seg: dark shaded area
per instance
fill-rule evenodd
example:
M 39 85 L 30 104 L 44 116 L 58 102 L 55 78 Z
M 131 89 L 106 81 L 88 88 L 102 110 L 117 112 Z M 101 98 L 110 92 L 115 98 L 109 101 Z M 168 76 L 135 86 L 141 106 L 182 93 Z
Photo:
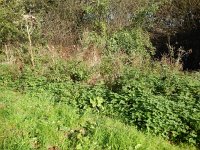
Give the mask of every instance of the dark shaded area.
M 154 32 L 152 33 L 151 34 L 151 41 L 153 45 L 156 49 L 156 51 L 154 57 L 155 59 L 159 59 L 159 60 L 161 59 L 163 55 L 169 54 L 169 51 L 167 46 L 168 40 L 168 39 L 167 35 L 161 32 Z
M 170 44 L 174 49 L 175 57 L 179 56 L 178 55 L 178 51 L 180 48 L 186 51 L 182 54 L 183 70 L 199 70 L 200 68 L 200 29 L 196 28 L 194 29 L 181 31 L 172 36 L 168 36 L 167 34 L 160 32 L 156 32 L 152 33 L 151 40 L 156 49 L 156 53 L 154 57 L 154 58 L 159 59 L 161 59 L 163 55 L 169 55 L 170 53 L 170 51 L 167 45 Z
M 172 39 L 171 43 L 175 46 L 176 50 L 181 46 L 182 46 L 184 50 L 186 50 L 187 53 L 183 56 L 182 61 L 183 59 L 183 69 L 186 70 L 196 70 L 200 69 L 200 29 L 198 30 L 194 30 L 195 29 L 182 33 L 177 33 Z M 177 41 L 177 45 L 176 43 Z

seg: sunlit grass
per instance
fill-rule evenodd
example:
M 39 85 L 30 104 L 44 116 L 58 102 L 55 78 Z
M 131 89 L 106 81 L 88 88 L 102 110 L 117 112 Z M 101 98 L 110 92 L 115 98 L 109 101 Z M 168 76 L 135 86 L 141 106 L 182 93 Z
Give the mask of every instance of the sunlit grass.
M 84 150 L 92 149 L 96 150 L 109 149 L 114 149 L 129 150 L 134 149 L 147 150 L 145 149 L 154 150 L 159 150 L 163 149 L 167 150 L 190 149 L 196 149 L 192 147 L 175 146 L 164 140 L 160 137 L 155 137 L 149 134 L 137 131 L 135 127 L 126 125 L 116 120 L 104 116 L 104 117 L 99 114 L 93 114 L 89 111 L 81 114 L 74 108 L 64 103 L 55 103 L 51 98 L 50 94 L 44 92 L 43 94 L 39 95 L 28 94 L 22 95 L 18 93 L 7 90 L 3 90 L 0 94 L 0 117 L 1 121 L 0 126 L 0 149 L 9 150 L 48 149 L 61 149 L 65 150 L 70 149 L 86 149 Z

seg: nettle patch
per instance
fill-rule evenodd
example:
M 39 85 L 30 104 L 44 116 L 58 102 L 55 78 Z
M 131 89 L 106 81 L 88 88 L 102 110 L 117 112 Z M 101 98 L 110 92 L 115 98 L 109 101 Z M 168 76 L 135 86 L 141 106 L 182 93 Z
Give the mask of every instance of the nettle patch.
M 141 130 L 147 131 L 157 135 L 161 135 L 167 139 L 175 143 L 184 142 L 196 145 L 200 144 L 199 138 L 200 126 L 200 82 L 198 78 L 193 78 L 189 76 L 183 76 L 170 73 L 153 74 L 147 71 L 146 73 L 133 68 L 131 69 L 124 70 L 123 74 L 108 85 L 103 83 L 95 85 L 88 85 L 81 81 L 73 82 L 70 78 L 66 79 L 66 76 L 59 76 L 58 79 L 52 79 L 52 76 L 41 77 L 29 76 L 28 78 L 25 74 L 19 81 L 15 81 L 14 87 L 23 92 L 29 91 L 29 93 L 40 94 L 44 91 L 48 92 L 52 96 L 52 100 L 56 103 L 62 102 L 66 102 L 71 105 L 77 107 L 81 113 L 88 110 L 115 117 L 122 120 L 127 123 L 135 125 Z

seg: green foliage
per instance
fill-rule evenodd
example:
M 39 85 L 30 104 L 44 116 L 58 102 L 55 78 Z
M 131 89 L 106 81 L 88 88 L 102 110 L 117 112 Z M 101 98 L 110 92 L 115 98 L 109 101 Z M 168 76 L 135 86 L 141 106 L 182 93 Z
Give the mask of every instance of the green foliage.
M 0 16 L 2 31 L 1 35 L 5 35 L 1 37 L 1 41 L 4 42 L 11 40 L 23 42 L 24 32 L 21 27 L 23 22 L 22 19 L 22 15 L 26 14 L 30 14 L 36 17 L 37 25 L 37 29 L 32 36 L 32 40 L 40 43 L 40 39 L 39 41 L 38 38 L 43 40 L 43 36 L 44 37 L 54 44 L 70 45 L 78 42 L 82 36 L 82 34 L 87 28 L 90 32 L 94 31 L 99 35 L 104 36 L 113 32 L 118 31 L 128 26 L 133 27 L 138 26 L 143 28 L 143 24 L 147 25 L 148 14 L 154 14 L 160 5 L 161 7 L 161 2 L 143 1 L 138 1 L 132 0 L 122 1 L 116 4 L 114 0 L 98 0 L 92 1 L 82 2 L 78 0 L 70 0 L 64 1 L 60 0 L 54 1 L 31 1 L 27 0 L 21 1 L 3 1 L 0 6 L 2 8 L 0 12 Z
M 170 72 L 165 68 L 161 73 L 152 73 L 151 69 L 143 71 L 126 66 L 119 74 L 109 76 L 109 68 L 112 66 L 116 66 L 116 63 L 109 66 L 104 66 L 104 73 L 102 69 L 102 74 L 104 78 L 104 84 L 102 84 L 91 86 L 84 84 L 85 76 L 88 77 L 80 70 L 84 70 L 81 64 L 77 71 L 75 65 L 73 64 L 74 67 L 64 66 L 57 68 L 56 75 L 51 71 L 51 76 L 48 74 L 40 75 L 31 71 L 25 70 L 18 78 L 15 82 L 8 80 L 4 80 L 3 73 L 1 81 L 12 82 L 12 84 L 3 84 L 9 86 L 10 85 L 20 91 L 35 94 L 41 94 L 45 91 L 51 93 L 52 99 L 55 103 L 64 102 L 79 109 L 79 112 L 83 113 L 88 110 L 115 117 L 127 123 L 135 125 L 140 129 L 157 135 L 161 135 L 171 141 L 177 143 L 184 142 L 196 145 L 199 145 L 199 132 L 200 106 L 199 102 L 200 94 L 200 82 L 198 78 L 191 77 L 188 75 L 183 76 Z M 77 75 L 75 80 L 72 80 L 71 75 Z M 86 74 L 90 73 L 86 71 Z
M 149 49 L 149 53 L 152 54 L 153 54 L 153 47 L 150 41 L 148 33 L 144 32 L 141 28 L 134 28 L 130 30 L 124 30 L 114 33 L 108 41 L 108 50 L 111 51 L 117 52 L 118 51 L 123 51 L 128 54 L 134 54 L 148 55 L 148 53 L 147 49 Z
M 123 79 L 120 82 L 122 86 L 121 90 L 116 92 L 110 93 L 111 105 L 116 107 L 116 111 L 120 111 L 122 113 L 122 117 L 129 122 L 137 125 L 139 129 L 146 129 L 151 132 L 153 131 L 154 133 L 159 134 L 175 142 L 182 142 L 187 141 L 191 143 L 199 144 L 199 123 L 200 116 L 199 107 L 200 105 L 196 96 L 199 95 L 200 90 L 200 85 L 195 83 L 191 84 L 189 89 L 188 88 L 188 82 L 187 78 L 180 78 L 175 75 L 171 76 L 152 76 L 148 73 L 148 77 L 141 75 L 134 71 L 131 74 L 129 70 L 128 75 Z M 127 77 L 131 75 L 131 78 Z M 190 89 L 196 89 L 194 90 L 188 90 Z
M 153 27 L 154 20 L 154 16 L 158 11 L 161 8 L 166 4 L 166 0 L 159 0 L 161 1 L 153 2 L 149 2 L 148 4 L 148 2 L 140 6 L 139 10 L 136 11 L 132 18 L 132 25 L 137 26 L 135 27 L 140 27 L 141 29 L 141 27 L 145 29 L 150 29 L 148 28 Z
M 94 31 L 92 32 L 86 31 L 88 32 L 84 32 L 83 37 L 81 41 L 82 46 L 86 48 L 87 48 L 91 45 L 95 45 L 98 48 L 103 49 L 105 54 L 110 54 L 118 52 L 123 52 L 130 55 L 130 54 L 134 55 L 138 54 L 142 56 L 148 56 L 146 57 L 153 56 L 154 52 L 154 49 L 150 40 L 148 32 L 146 32 L 140 28 L 133 28 L 131 29 L 124 29 L 116 32 L 108 36 L 109 35 L 99 35 L 95 32 Z
M 1 64 L 0 67 L 0 71 L 1 69 L 0 74 L 0 86 L 4 87 L 9 86 L 11 86 L 12 88 L 13 82 L 13 81 L 19 78 L 20 74 L 19 70 L 18 70 L 17 66 L 13 65 L 5 64 Z
M 183 142 L 197 146 L 200 145 L 199 137 L 200 129 L 200 81 L 197 74 L 183 74 L 170 71 L 165 65 L 159 70 L 150 66 L 157 65 L 149 62 L 149 57 L 155 53 L 149 38 L 149 33 L 144 30 L 156 27 L 152 22 L 166 17 L 165 13 L 155 16 L 154 15 L 163 6 L 162 2 L 141 0 L 143 1 L 128 0 L 117 3 L 110 0 L 100 0 L 83 2 L 70 0 L 64 1 L 60 0 L 56 1 L 0 1 L 0 44 L 11 44 L 17 42 L 23 42 L 27 43 L 27 34 L 25 29 L 30 23 L 22 21 L 22 14 L 33 13 L 37 18 L 35 27 L 31 36 L 34 45 L 40 43 L 41 38 L 41 33 L 54 44 L 69 45 L 79 42 L 83 48 L 95 47 L 110 55 L 101 59 L 102 61 L 95 71 L 100 76 L 102 83 L 94 85 L 87 84 L 94 70 L 90 68 L 83 62 L 73 60 L 69 61 L 60 60 L 59 56 L 53 62 L 51 57 L 37 56 L 37 52 L 41 49 L 36 49 L 36 65 L 34 69 L 27 65 L 30 61 L 27 52 L 26 44 L 21 46 L 23 59 L 25 64 L 20 70 L 18 65 L 0 64 L 0 88 L 3 92 L 7 88 L 18 91 L 26 95 L 22 100 L 16 100 L 17 95 L 10 98 L 15 100 L 10 102 L 9 92 L 0 97 L 1 102 L 0 105 L 1 118 L 6 122 L 0 131 L 8 128 L 0 139 L 2 149 L 30 149 L 30 145 L 34 148 L 47 148 L 46 144 L 50 143 L 53 146 L 57 145 L 63 149 L 147 149 L 151 144 L 151 139 L 148 146 L 140 142 L 135 142 L 138 137 L 132 137 L 131 133 L 136 133 L 129 126 L 113 128 L 105 118 L 101 123 L 101 118 L 95 123 L 85 121 L 83 124 L 80 119 L 84 119 L 87 110 L 96 115 L 110 116 L 123 122 L 131 125 L 135 125 L 138 129 L 149 132 L 151 134 L 160 135 L 171 142 L 178 143 Z M 148 69 L 145 65 L 138 68 L 131 64 L 133 55 L 135 59 L 139 56 L 149 64 Z M 167 9 L 171 4 L 175 4 L 174 10 L 178 13 L 177 9 L 179 5 L 175 0 L 170 3 L 164 3 Z M 176 18 L 187 17 L 186 13 L 184 10 L 182 14 Z M 128 57 L 123 63 L 121 60 L 123 56 L 122 53 Z M 180 3 L 182 9 L 187 9 L 185 3 Z M 2 111 L 1 104 L 7 105 Z M 156 149 L 161 148 L 156 141 Z M 126 131 L 126 127 L 130 130 L 130 134 Z M 111 124 L 118 123 L 112 120 Z M 110 125 L 104 125 L 104 121 Z M 146 137 L 144 143 L 148 143 Z M 164 145 L 162 149 L 167 149 Z M 75 129 L 76 125 L 80 128 Z
M 139 149 L 143 150 L 148 149 L 175 150 L 190 149 L 192 150 L 196 148 L 189 146 L 177 146 L 173 145 L 159 137 L 155 137 L 144 133 L 139 132 L 132 126 L 126 125 L 116 120 L 87 111 L 81 114 L 77 110 L 77 109 L 68 105 L 64 102 L 55 103 L 52 99 L 52 94 L 46 91 L 40 94 L 34 92 L 34 95 L 30 93 L 22 94 L 5 89 L 0 92 L 0 120 L 1 118 L 0 127 L 0 149 L 18 150 L 37 149 L 67 149 L 71 150 L 78 149 L 90 150 L 113 149 Z
M 11 43 L 19 40 L 22 39 L 23 35 L 23 34 L 20 30 L 20 16 L 21 18 L 19 11 L 18 12 L 18 7 L 19 7 L 17 3 L 12 1 L 12 2 L 5 3 L 5 2 L 0 3 L 0 29 L 1 27 L 0 34 L 0 45 L 1 47 L 3 43 Z M 16 10 L 17 12 L 17 13 L 15 12 Z
M 36 15 L 34 20 L 32 20 L 29 18 L 24 18 L 24 15 L 30 15 L 27 11 L 26 13 L 25 4 L 26 4 L 25 1 L 14 1 L 13 0 L 6 2 L 7 1 L 3 1 L 1 4 L 0 2 L 0 29 L 1 27 L 0 34 L 0 44 L 1 48 L 3 45 L 9 44 L 16 45 L 23 42 L 24 43 L 30 42 L 28 39 L 27 27 L 31 28 L 31 33 L 30 31 L 32 43 L 35 44 L 40 44 L 44 43 L 44 39 L 42 39 L 41 28 L 41 21 L 38 14 L 33 14 Z M 33 24 L 31 25 L 30 26 L 30 21 Z M 26 21 L 29 20 L 29 22 Z
M 83 7 L 84 13 L 85 11 L 84 18 L 85 16 L 85 21 L 91 25 L 88 26 L 91 26 L 91 29 L 101 35 L 105 35 L 107 32 L 107 26 L 106 21 L 109 11 L 110 1 L 108 0 L 96 0 L 98 1 L 93 1 L 89 2 L 84 6 Z
M 98 48 L 102 49 L 105 48 L 106 43 L 107 41 L 107 37 L 105 36 L 99 35 L 95 32 L 93 32 L 85 31 L 83 34 L 81 41 L 81 43 L 84 49 L 85 48 L 89 48 L 89 46 L 93 45 L 97 47 Z
M 87 80 L 90 72 L 84 63 L 82 63 L 78 61 L 71 61 L 70 63 L 70 61 L 64 66 L 67 72 L 63 73 L 66 75 L 66 73 L 70 76 L 71 80 L 75 82 L 78 81 L 78 82 L 82 81 Z

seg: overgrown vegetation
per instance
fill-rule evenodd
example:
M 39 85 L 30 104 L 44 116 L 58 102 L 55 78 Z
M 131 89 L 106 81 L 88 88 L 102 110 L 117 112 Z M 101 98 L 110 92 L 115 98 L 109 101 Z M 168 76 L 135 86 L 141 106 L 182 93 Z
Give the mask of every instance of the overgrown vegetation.
M 178 51 L 168 42 L 169 54 L 162 57 L 160 61 L 153 59 L 156 52 L 151 36 L 158 31 L 167 36 L 172 35 L 182 30 L 199 27 L 198 21 L 199 15 L 199 7 L 198 2 L 185 0 L 181 4 L 177 1 L 125 0 L 118 3 L 112 0 L 88 1 L 71 0 L 63 1 L 59 0 L 55 1 L 8 1 L 0 0 L 0 47 L 0 91 L 0 117 L 2 121 L 0 129 L 0 149 L 108 149 L 197 149 L 200 145 L 200 72 L 182 72 L 182 62 L 189 53 L 181 46 Z M 184 18 L 184 22 L 180 23 L 180 18 Z M 168 21 L 172 21 L 169 27 Z M 189 12 L 193 17 L 188 16 Z
M 0 122 L 1 127 L 0 148 L 3 149 L 15 150 L 17 149 L 21 150 L 34 149 L 89 149 L 161 149 L 177 150 L 182 149 L 196 149 L 182 145 L 180 147 L 172 145 L 164 140 L 160 137 L 155 137 L 147 133 L 145 134 L 137 131 L 134 127 L 126 125 L 117 120 L 116 120 L 93 113 L 89 110 L 81 114 L 77 110 L 63 102 L 59 103 L 55 103 L 51 93 L 47 92 L 43 92 L 43 94 L 37 94 L 33 95 L 29 93 L 22 95 L 18 93 L 7 90 L 2 90 L 0 95 L 1 105 L 0 113 L 1 123 Z

